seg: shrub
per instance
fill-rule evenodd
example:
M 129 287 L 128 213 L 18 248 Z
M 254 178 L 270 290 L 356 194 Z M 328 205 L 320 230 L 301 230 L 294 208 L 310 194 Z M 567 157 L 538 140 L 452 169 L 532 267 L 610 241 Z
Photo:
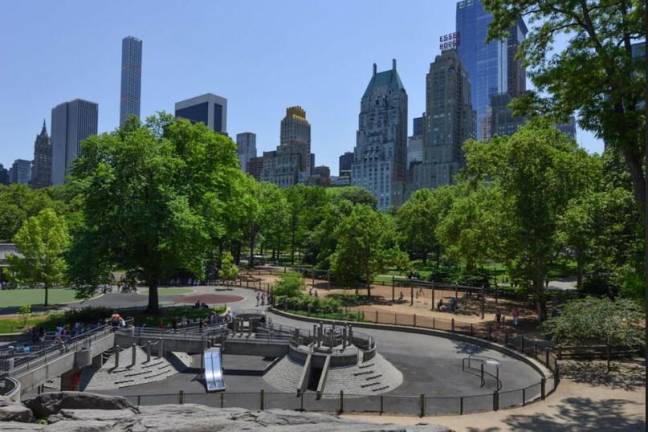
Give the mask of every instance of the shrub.
M 294 272 L 288 272 L 282 274 L 274 289 L 274 294 L 277 298 L 284 297 L 297 297 L 304 293 L 302 291 L 304 284 L 304 280 L 302 275 L 298 273 Z

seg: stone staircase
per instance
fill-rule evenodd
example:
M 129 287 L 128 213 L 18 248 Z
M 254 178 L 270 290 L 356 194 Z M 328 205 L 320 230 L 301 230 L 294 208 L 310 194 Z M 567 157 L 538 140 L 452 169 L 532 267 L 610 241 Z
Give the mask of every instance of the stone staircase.
M 119 365 L 114 364 L 116 357 L 113 352 L 107 353 L 104 364 L 99 369 L 91 367 L 86 368 L 82 371 L 80 388 L 86 391 L 99 390 L 107 390 L 117 388 L 121 388 L 163 380 L 179 372 L 167 358 L 160 358 L 152 355 L 150 361 L 147 361 L 146 353 L 141 347 L 136 347 L 136 362 L 132 365 L 132 354 L 130 348 L 120 352 Z

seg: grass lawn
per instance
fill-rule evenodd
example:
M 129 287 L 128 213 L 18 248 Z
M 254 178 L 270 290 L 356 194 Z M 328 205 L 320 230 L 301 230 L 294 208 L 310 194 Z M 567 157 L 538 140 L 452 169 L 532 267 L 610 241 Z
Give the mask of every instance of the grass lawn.
M 27 304 L 32 305 L 43 305 L 45 289 L 16 289 L 14 290 L 0 290 L 0 308 L 9 307 L 18 307 Z M 52 305 L 69 303 L 79 301 L 75 296 L 75 291 L 71 289 L 49 289 L 49 298 L 48 303 Z
M 190 288 L 165 288 L 161 287 L 157 289 L 160 296 L 172 296 L 188 294 L 194 291 Z M 138 288 L 138 294 L 144 295 L 148 295 L 148 288 Z
M 9 317 L 4 317 L 0 318 L 0 334 L 9 333 L 16 333 L 26 330 L 23 326 L 24 321 L 21 317 L 11 316 Z M 27 323 L 25 327 L 29 328 L 42 322 L 48 319 L 48 314 L 39 314 L 37 315 L 33 315 L 27 319 Z

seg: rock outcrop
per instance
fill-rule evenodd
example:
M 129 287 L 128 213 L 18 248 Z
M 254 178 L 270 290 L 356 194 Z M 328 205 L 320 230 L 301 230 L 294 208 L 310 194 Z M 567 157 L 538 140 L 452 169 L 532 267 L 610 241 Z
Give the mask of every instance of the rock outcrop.
M 12 400 L 4 398 L 0 398 L 0 422 L 14 421 L 19 422 L 31 422 L 34 418 L 31 410 L 27 407 L 22 404 L 13 402 Z
M 70 391 L 45 393 L 34 398 L 24 401 L 24 405 L 30 409 L 37 418 L 45 418 L 51 415 L 57 414 L 63 409 L 83 409 L 106 410 L 117 410 L 128 409 L 138 413 L 138 409 L 131 405 L 126 398 L 115 396 L 109 396 L 91 393 Z
M 44 394 L 27 401 L 26 406 L 18 403 L 13 409 L 21 408 L 28 412 L 28 416 L 10 418 L 0 423 L 0 431 L 83 432 L 225 432 L 252 431 L 275 432 L 408 432 L 450 432 L 446 427 L 423 424 L 411 426 L 386 425 L 359 423 L 325 414 L 280 410 L 253 411 L 237 408 L 228 408 L 222 409 L 193 404 L 148 406 L 138 409 L 129 404 L 125 398 L 75 392 L 61 392 Z M 19 422 L 19 418 L 28 421 L 33 420 L 32 410 L 36 417 L 47 420 L 47 424 Z

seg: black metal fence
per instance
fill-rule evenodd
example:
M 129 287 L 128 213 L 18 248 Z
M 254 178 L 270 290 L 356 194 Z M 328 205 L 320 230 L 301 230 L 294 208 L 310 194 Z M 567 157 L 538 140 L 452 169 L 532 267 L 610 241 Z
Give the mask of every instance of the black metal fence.
M 302 411 L 336 413 L 363 413 L 409 415 L 415 416 L 458 415 L 491 411 L 525 405 L 536 400 L 543 399 L 553 390 L 553 382 L 543 380 L 528 387 L 506 391 L 462 396 L 444 397 L 424 394 L 414 395 L 355 395 L 342 392 L 333 394 L 323 394 L 319 399 L 316 393 L 304 392 L 299 395 L 292 393 L 270 392 L 262 390 L 258 392 L 226 392 L 208 394 L 200 393 L 185 393 L 181 391 L 176 393 L 129 395 L 125 397 L 136 406 L 192 403 L 223 408 L 241 408 L 253 410 L 284 409 Z

